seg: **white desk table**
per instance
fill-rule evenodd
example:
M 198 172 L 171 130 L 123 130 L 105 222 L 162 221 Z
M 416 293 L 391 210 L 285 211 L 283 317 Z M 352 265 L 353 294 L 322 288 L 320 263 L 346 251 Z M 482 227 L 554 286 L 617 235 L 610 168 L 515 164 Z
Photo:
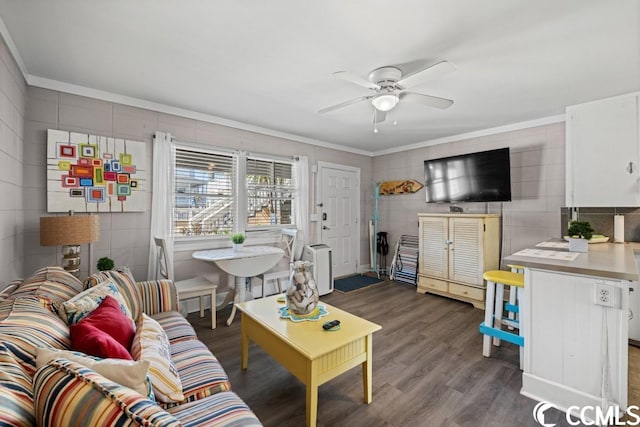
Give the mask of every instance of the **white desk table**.
M 198 251 L 192 253 L 192 258 L 203 261 L 212 262 L 225 272 L 231 276 L 235 276 L 235 284 L 232 291 L 234 304 L 230 315 L 227 321 L 228 326 L 232 324 L 236 311 L 235 303 L 244 302 L 246 298 L 245 291 L 245 278 L 255 276 L 265 272 L 278 263 L 284 254 L 284 250 L 280 248 L 271 246 L 246 246 L 239 250 L 234 251 L 234 248 L 226 248 Z M 229 301 L 228 297 L 225 301 Z

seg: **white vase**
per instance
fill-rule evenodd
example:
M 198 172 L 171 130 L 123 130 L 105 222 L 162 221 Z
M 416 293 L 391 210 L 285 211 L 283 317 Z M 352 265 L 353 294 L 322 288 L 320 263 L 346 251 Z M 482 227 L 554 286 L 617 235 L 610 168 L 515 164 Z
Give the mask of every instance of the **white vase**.
M 588 252 L 588 240 L 583 238 L 574 238 L 570 237 L 569 240 L 569 251 L 572 252 L 579 252 L 584 253 Z
M 293 264 L 293 271 L 291 275 L 286 293 L 287 305 L 292 312 L 298 315 L 305 315 L 310 313 L 317 307 L 319 300 L 319 293 L 311 269 L 312 263 L 308 261 L 295 261 Z
M 238 252 L 242 251 L 243 247 L 243 243 L 232 243 L 233 250 L 234 252 Z

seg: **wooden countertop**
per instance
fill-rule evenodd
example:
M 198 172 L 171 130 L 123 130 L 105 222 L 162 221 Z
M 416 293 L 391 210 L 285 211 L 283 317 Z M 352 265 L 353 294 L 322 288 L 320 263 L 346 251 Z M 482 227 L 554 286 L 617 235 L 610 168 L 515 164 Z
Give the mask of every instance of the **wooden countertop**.
M 566 261 L 515 255 L 510 255 L 503 260 L 507 263 L 519 264 L 531 268 L 607 278 L 636 281 L 639 277 L 634 252 L 640 250 L 640 245 L 632 243 L 600 243 L 589 245 L 588 253 L 580 253 L 574 261 Z M 569 251 L 565 249 L 532 247 L 532 249 L 543 249 L 561 251 Z

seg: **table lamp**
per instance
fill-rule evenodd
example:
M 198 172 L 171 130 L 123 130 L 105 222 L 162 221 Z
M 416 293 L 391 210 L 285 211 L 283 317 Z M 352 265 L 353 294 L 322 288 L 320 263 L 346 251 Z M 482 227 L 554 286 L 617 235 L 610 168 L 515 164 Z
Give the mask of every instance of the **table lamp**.
M 52 216 L 40 218 L 40 244 L 43 246 L 58 246 L 62 245 L 62 266 L 65 270 L 75 274 L 79 273 L 80 263 L 80 244 L 89 243 L 99 240 L 99 234 L 100 224 L 98 215 L 73 215 L 73 211 L 70 211 L 68 216 Z

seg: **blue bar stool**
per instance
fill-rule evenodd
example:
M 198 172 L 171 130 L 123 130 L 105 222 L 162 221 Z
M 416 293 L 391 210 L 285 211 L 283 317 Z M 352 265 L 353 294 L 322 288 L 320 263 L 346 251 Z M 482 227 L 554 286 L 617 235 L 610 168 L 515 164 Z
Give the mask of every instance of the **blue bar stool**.
M 509 288 L 509 303 L 505 306 L 508 313 L 508 318 L 512 320 L 518 320 L 519 316 L 519 308 L 517 302 L 517 287 L 511 286 Z M 509 268 L 511 272 L 524 274 L 524 266 L 515 264 L 507 264 L 507 268 Z M 512 330 L 514 329 L 511 325 L 507 328 Z
M 485 315 L 484 322 L 480 324 L 479 329 L 480 333 L 484 334 L 483 345 L 483 356 L 487 357 L 491 357 L 492 341 L 493 337 L 493 345 L 499 346 L 503 340 L 520 346 L 520 368 L 523 369 L 523 354 L 524 338 L 522 335 L 521 323 L 522 319 L 522 305 L 524 286 L 524 274 L 499 270 L 492 270 L 484 273 L 483 278 L 487 283 L 486 294 Z M 504 299 L 504 285 L 511 286 L 516 296 L 515 306 L 510 303 L 505 304 Z M 518 313 L 518 319 L 503 318 L 503 314 L 505 310 L 512 312 Z M 501 329 L 503 325 L 516 329 L 518 329 L 518 334 Z

